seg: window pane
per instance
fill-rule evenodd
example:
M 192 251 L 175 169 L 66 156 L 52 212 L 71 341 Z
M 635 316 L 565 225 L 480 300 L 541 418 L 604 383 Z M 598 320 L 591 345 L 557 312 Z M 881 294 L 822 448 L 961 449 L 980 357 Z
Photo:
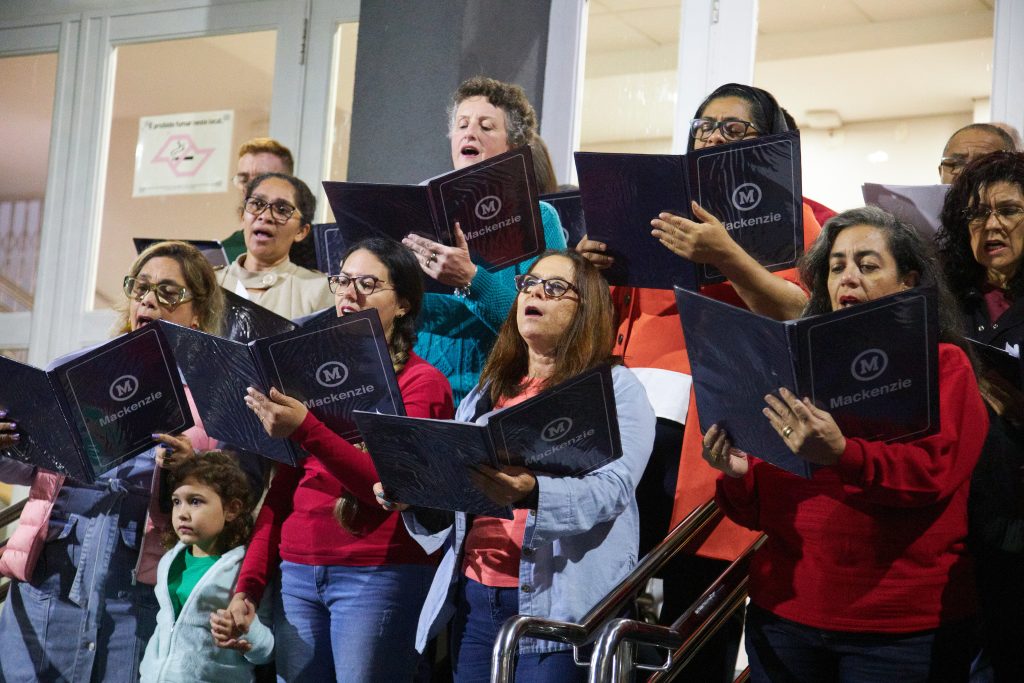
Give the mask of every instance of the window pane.
M 591 0 L 589 6 L 580 147 L 584 151 L 666 153 L 671 151 L 677 79 L 678 48 L 681 0 Z
M 56 81 L 57 54 L 36 55 L 0 58 L 0 80 L 5 86 L 0 92 L 0 148 L 5 151 L 0 157 L 0 252 L 0 313 L 32 310 L 39 253 L 42 208 L 45 194 L 52 115 Z
M 136 255 L 132 237 L 203 239 L 224 239 L 238 228 L 241 197 L 229 180 L 235 171 L 238 146 L 249 138 L 268 135 L 274 65 L 276 30 L 229 35 L 118 46 L 94 308 L 110 308 L 121 301 L 121 279 Z M 135 196 L 141 177 L 144 191 L 153 193 Z M 140 122 L 148 125 L 152 135 L 140 130 Z M 227 111 L 227 119 L 218 118 Z
M 339 24 L 335 37 L 333 70 L 335 74 L 333 93 L 333 117 L 329 124 L 327 146 L 331 151 L 326 178 L 342 181 L 346 180 L 349 150 L 358 30 L 358 22 Z
M 814 0 L 761 0 L 754 84 L 771 91 L 795 118 L 801 131 L 804 194 L 838 211 L 862 205 L 861 184 L 868 181 L 898 184 L 934 184 L 940 182 L 937 167 L 948 136 L 971 121 L 987 121 L 991 84 L 993 3 L 964 0 L 893 2 L 886 0 L 860 0 L 855 3 L 825 3 Z

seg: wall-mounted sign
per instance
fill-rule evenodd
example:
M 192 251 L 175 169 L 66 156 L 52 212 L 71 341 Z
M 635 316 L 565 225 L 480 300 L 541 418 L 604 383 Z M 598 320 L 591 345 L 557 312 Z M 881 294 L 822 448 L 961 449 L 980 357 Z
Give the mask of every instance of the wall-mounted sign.
M 138 139 L 136 149 L 133 197 L 182 194 L 226 192 L 230 186 L 229 177 L 232 152 L 233 110 L 185 113 L 140 118 Z

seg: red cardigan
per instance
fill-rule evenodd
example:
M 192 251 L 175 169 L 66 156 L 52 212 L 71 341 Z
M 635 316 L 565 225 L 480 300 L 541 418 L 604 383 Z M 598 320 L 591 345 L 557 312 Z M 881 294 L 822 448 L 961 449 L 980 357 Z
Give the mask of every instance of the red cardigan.
M 255 529 L 244 559 L 236 588 L 258 604 L 268 580 L 277 569 L 280 560 L 309 565 L 372 566 L 387 564 L 428 564 L 434 562 L 408 534 L 399 514 L 384 511 L 375 499 L 371 486 L 380 479 L 368 454 L 346 442 L 310 413 L 290 438 L 311 454 L 297 467 L 279 466 L 255 524 Z M 454 416 L 452 393 L 447 379 L 435 368 L 413 353 L 397 379 L 408 416 L 447 419 Z M 359 499 L 358 535 L 343 529 L 333 515 L 335 503 L 345 490 Z
M 755 555 L 751 568 L 749 589 L 752 602 L 776 615 L 815 628 L 853 632 L 903 633 L 928 629 L 973 615 L 975 608 L 973 566 L 966 547 L 968 485 L 988 430 L 987 414 L 968 359 L 956 345 L 939 344 L 940 433 L 905 443 L 887 443 L 850 438 L 836 466 L 820 468 L 808 481 L 751 457 L 749 473 L 742 478 L 719 477 L 716 498 L 729 517 L 745 527 L 766 531 L 768 539 Z

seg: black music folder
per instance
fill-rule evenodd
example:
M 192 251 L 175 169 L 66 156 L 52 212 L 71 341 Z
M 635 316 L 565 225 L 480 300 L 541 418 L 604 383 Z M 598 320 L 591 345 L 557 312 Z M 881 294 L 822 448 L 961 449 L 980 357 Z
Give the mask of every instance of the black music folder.
M 267 394 L 271 386 L 300 401 L 334 432 L 349 440 L 358 439 L 358 432 L 352 419 L 353 411 L 359 409 L 404 415 L 404 408 L 383 330 L 375 308 L 336 319 L 335 324 L 295 330 L 244 344 L 161 321 L 203 420 L 206 431 L 211 437 L 293 466 L 304 454 L 291 440 L 271 438 L 243 400 L 249 385 Z
M 1001 348 L 990 345 L 968 337 L 966 339 L 969 343 L 975 355 L 985 370 L 995 373 L 1020 392 L 1024 386 L 1024 366 L 1019 355 L 1019 347 L 1016 355 L 1007 348 Z
M 22 441 L 0 455 L 89 482 L 129 459 L 154 447 L 153 433 L 178 433 L 192 427 L 194 423 L 168 341 L 158 326 L 149 325 L 81 353 L 59 359 L 46 371 L 0 356 L 0 405 L 10 411 L 10 419 L 16 421 Z
M 312 224 L 310 237 L 313 241 L 315 249 L 318 270 L 330 276 L 339 274 L 341 258 L 349 243 L 354 243 L 365 237 L 372 236 L 353 234 L 347 242 L 343 237 L 336 223 Z
M 651 220 L 666 211 L 691 219 L 690 200 L 694 200 L 722 222 L 734 240 L 761 264 L 774 271 L 793 267 L 803 252 L 803 224 L 799 133 L 795 131 L 701 149 L 685 155 L 575 152 L 575 159 L 588 238 L 606 243 L 616 263 L 605 271 L 609 283 L 649 288 L 671 289 L 675 284 L 691 290 L 726 280 L 716 268 L 682 259 L 660 244 L 651 234 Z
M 689 356 L 701 429 L 705 432 L 715 423 L 723 425 L 737 448 L 801 476 L 810 477 L 815 466 L 793 454 L 762 413 L 765 395 L 785 386 L 798 397 L 810 397 L 815 405 L 831 414 L 845 436 L 885 441 L 919 438 L 939 431 L 938 378 L 938 322 L 935 292 L 929 288 L 916 288 L 833 312 L 791 321 L 776 321 L 678 287 L 675 291 Z
M 246 343 L 262 338 L 285 333 L 296 329 L 298 324 L 258 304 L 227 289 L 221 288 L 225 298 L 225 308 L 222 318 L 222 336 L 237 342 Z
M 949 186 L 940 184 L 916 186 L 863 183 L 862 194 L 866 205 L 875 206 L 884 210 L 915 227 L 922 236 L 932 239 L 941 226 L 940 214 Z
M 540 200 L 548 203 L 554 207 L 558 214 L 562 228 L 564 238 L 569 249 L 574 249 L 578 243 L 587 232 L 580 190 L 575 190 L 540 195 Z
M 359 411 L 355 418 L 388 496 L 394 500 L 418 506 L 460 511 L 512 519 L 512 507 L 497 505 L 472 485 L 467 471 L 478 465 L 519 465 L 538 472 L 561 476 L 575 476 L 600 467 L 622 455 L 611 370 L 605 366 L 586 372 L 512 407 L 490 413 L 483 424 L 456 421 L 381 415 Z
M 337 266 L 332 266 L 346 246 L 369 236 L 382 235 L 399 240 L 412 232 L 449 246 L 455 243 L 454 224 L 459 223 L 475 263 L 490 271 L 499 270 L 540 254 L 545 248 L 532 156 L 528 146 L 524 146 L 461 169 L 432 178 L 424 185 L 403 185 L 324 181 L 323 185 L 335 217 L 336 227 L 323 229 L 316 240 L 327 259 L 323 265 L 334 269 L 324 272 L 337 273 Z
M 215 270 L 226 267 L 229 263 L 225 250 L 221 242 L 217 240 L 200 240 L 176 239 L 172 241 L 183 241 L 197 248 Z M 167 239 L 141 237 L 134 237 L 133 242 L 137 254 L 141 254 L 145 249 L 159 242 L 171 241 Z

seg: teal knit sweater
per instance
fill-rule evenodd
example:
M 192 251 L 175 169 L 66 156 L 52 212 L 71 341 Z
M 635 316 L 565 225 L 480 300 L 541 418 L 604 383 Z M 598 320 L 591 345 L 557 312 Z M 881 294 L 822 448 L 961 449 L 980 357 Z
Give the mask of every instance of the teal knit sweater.
M 450 380 L 456 405 L 476 385 L 481 371 L 516 295 L 513 279 L 516 274 L 527 272 L 534 261 L 528 260 L 495 272 L 488 272 L 483 268 L 478 268 L 466 299 L 444 294 L 426 294 L 418 322 L 418 338 L 414 349 L 415 353 L 437 368 Z M 565 249 L 566 242 L 556 209 L 544 202 L 539 202 L 547 249 Z

